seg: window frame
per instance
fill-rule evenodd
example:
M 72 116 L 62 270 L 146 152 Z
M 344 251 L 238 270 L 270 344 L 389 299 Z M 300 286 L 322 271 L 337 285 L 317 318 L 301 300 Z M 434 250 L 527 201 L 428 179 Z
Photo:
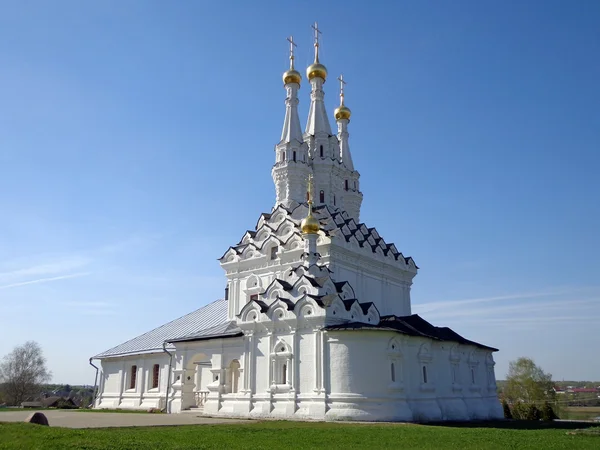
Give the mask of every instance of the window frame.
M 129 376 L 129 390 L 135 390 L 137 385 L 137 376 L 138 366 L 135 364 L 131 366 Z
M 150 389 L 158 389 L 160 384 L 160 364 L 154 364 L 152 367 L 152 372 L 151 385 Z

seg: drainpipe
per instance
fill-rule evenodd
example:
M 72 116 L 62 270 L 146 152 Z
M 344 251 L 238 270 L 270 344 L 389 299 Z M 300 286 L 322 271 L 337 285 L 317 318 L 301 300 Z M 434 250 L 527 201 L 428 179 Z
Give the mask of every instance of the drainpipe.
M 171 382 L 171 378 L 172 362 L 173 354 L 169 352 L 166 348 L 167 342 L 163 342 L 163 351 L 169 355 L 169 366 L 167 376 L 167 383 L 165 401 L 165 406 L 164 411 L 169 414 L 169 406 L 168 401 Z
M 92 404 L 90 406 L 93 408 L 95 406 L 95 402 L 97 394 L 96 389 L 97 391 L 97 383 L 98 379 L 99 369 L 97 366 L 92 363 L 93 358 L 90 358 L 89 360 L 89 364 L 96 369 L 95 381 L 94 385 L 93 394 Z

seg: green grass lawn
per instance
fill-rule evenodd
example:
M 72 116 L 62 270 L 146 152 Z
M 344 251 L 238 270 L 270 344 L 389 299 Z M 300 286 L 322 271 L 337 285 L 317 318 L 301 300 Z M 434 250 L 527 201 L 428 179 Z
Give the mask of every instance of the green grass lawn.
M 456 448 L 461 449 L 489 449 L 500 448 L 523 449 L 600 449 L 600 435 L 578 435 L 568 434 L 576 425 L 560 424 L 550 426 L 543 424 L 474 424 L 450 426 L 436 426 L 393 424 L 347 424 L 267 421 L 228 425 L 203 425 L 93 429 L 82 430 L 48 427 L 19 423 L 10 424 L 0 423 L 0 449 L 203 449 L 207 448 L 240 449 L 280 449 L 294 448 L 303 449 L 326 448 L 332 449 L 385 448 L 434 449 Z

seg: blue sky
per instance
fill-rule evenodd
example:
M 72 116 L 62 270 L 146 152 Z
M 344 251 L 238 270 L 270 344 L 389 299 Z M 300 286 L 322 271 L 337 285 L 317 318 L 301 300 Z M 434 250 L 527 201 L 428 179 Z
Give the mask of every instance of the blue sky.
M 281 73 L 287 68 L 287 36 L 293 34 L 298 43 L 297 66 L 302 71 L 312 58 L 310 24 L 317 19 L 323 32 L 322 59 L 331 76 L 325 87 L 329 114 L 337 104 L 337 74 L 347 79 L 346 100 L 353 113 L 350 129 L 354 164 L 360 172 L 364 197 L 361 219 L 417 262 L 421 269 L 413 287 L 413 310 L 439 326 L 451 326 L 464 336 L 502 349 L 496 354 L 498 378 L 504 378 L 510 360 L 528 355 L 558 379 L 600 379 L 600 359 L 590 357 L 600 345 L 600 200 L 600 87 L 600 2 L 547 1 L 365 2 L 208 2 L 112 1 L 2 2 L 0 17 L 0 355 L 31 338 L 42 344 L 56 382 L 92 383 L 94 373 L 86 361 L 91 356 L 222 296 L 225 279 L 216 259 L 274 205 L 274 191 L 270 171 L 284 115 Z M 310 90 L 304 82 L 300 92 L 300 116 L 306 118 Z

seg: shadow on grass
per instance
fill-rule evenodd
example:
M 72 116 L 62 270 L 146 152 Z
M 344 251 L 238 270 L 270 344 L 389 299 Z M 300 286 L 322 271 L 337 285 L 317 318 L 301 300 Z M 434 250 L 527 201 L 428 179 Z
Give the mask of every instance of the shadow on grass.
M 447 427 L 466 428 L 492 428 L 503 429 L 526 430 L 560 429 L 569 430 L 581 429 L 595 427 L 600 427 L 600 422 L 578 421 L 553 421 L 551 422 L 537 421 L 503 420 L 498 420 L 494 421 L 485 421 L 457 422 L 446 421 L 444 422 L 432 422 L 424 423 L 424 425 Z

